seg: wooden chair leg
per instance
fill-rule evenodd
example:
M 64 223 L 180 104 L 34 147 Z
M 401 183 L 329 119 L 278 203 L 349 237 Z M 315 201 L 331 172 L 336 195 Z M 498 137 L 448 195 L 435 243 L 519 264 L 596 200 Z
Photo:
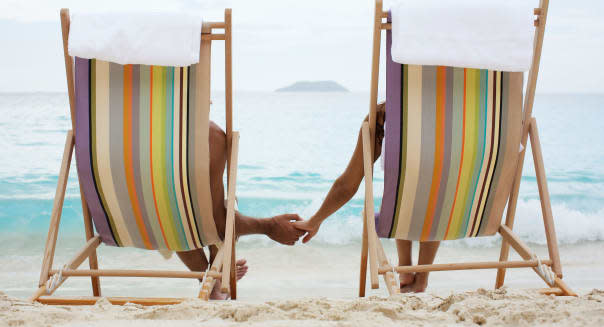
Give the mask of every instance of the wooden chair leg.
M 203 300 L 209 300 L 209 297 L 215 285 L 216 281 L 214 277 L 210 276 L 206 276 L 203 283 L 202 283 L 200 291 L 198 297 Z M 224 247 L 223 245 L 219 250 L 209 270 L 210 272 L 219 273 L 223 267 Z
M 522 175 L 522 171 L 526 149 L 524 149 L 522 153 L 519 154 L 519 158 L 516 169 L 516 174 L 514 178 L 514 182 L 508 203 L 506 217 L 505 226 L 512 230 L 514 225 L 515 215 L 519 193 L 519 189 Z M 499 261 L 503 262 L 508 261 L 510 244 L 502 237 Z M 506 268 L 498 268 L 497 273 L 495 287 L 497 290 L 503 286 L 505 278 Z
M 501 235 L 514 249 L 524 260 L 530 260 L 534 258 L 534 254 L 526 244 L 519 238 L 505 225 L 500 225 L 499 232 Z M 556 287 L 560 289 L 564 292 L 564 295 L 573 296 L 577 296 L 577 294 L 568 287 L 559 277 L 555 277 L 551 285 L 544 276 L 538 272 L 537 268 L 533 268 L 540 278 L 542 278 L 546 284 L 551 287 Z
M 361 257 L 360 268 L 359 291 L 359 297 L 365 297 L 366 287 L 367 264 L 368 262 L 368 241 L 367 224 L 363 214 L 363 231 L 362 240 Z
M 379 261 L 380 269 L 384 268 L 390 271 L 385 272 L 383 276 L 386 286 L 390 296 L 400 293 L 400 285 L 396 276 L 398 276 L 393 267 L 388 260 L 382 244 L 378 238 L 377 246 Z
M 236 300 L 237 298 L 237 283 L 236 260 L 236 236 L 234 236 L 232 240 L 232 246 L 231 265 L 230 282 L 229 280 L 230 286 L 230 296 L 231 300 Z M 236 235 L 236 229 L 234 228 L 233 234 Z
M 530 124 L 529 132 L 534 163 L 543 218 L 548 248 L 549 256 L 552 261 L 552 269 L 560 279 L 562 277 L 562 273 L 557 238 L 554 224 L 549 192 L 547 182 L 543 160 L 537 125 L 535 118 L 532 118 Z
M 82 190 L 80 186 L 80 192 L 85 230 L 86 238 L 87 241 L 94 237 L 94 232 L 91 218 L 89 209 Z M 96 276 L 91 276 L 91 282 L 92 286 L 93 296 L 97 297 L 101 296 L 100 282 L 100 278 Z M 94 270 L 98 269 L 98 259 L 96 250 L 97 249 L 93 250 L 88 258 L 90 270 Z
M 63 206 L 68 178 L 74 146 L 74 140 L 73 133 L 70 129 L 67 134 L 65 144 L 57 185 L 53 206 L 48 234 L 44 254 L 41 272 L 39 282 L 39 286 L 42 286 L 48 280 L 49 272 L 53 264 L 55 249 Z
M 367 231 L 368 248 L 371 288 L 375 289 L 379 288 L 378 269 L 378 251 L 377 247 L 378 239 L 376 232 L 373 195 L 373 182 L 372 175 L 373 173 L 371 149 L 370 132 L 369 124 L 365 122 L 362 127 L 363 156 L 364 164 L 365 194 L 364 219 L 366 223 Z
M 224 263 L 222 273 L 222 280 L 221 291 L 225 293 L 230 292 L 230 287 L 232 283 L 232 279 L 231 278 L 235 269 L 234 245 L 235 235 L 235 192 L 237 173 L 239 134 L 238 132 L 233 132 L 232 138 L 231 157 L 230 162 L 231 160 L 227 193 L 227 203 L 226 222 L 224 244 Z
M 529 127 L 528 125 L 532 115 L 536 86 L 538 76 L 543 42 L 549 4 L 549 0 L 539 0 L 540 13 L 539 18 L 540 23 L 535 29 L 533 45 L 533 56 L 530 70 L 528 76 L 528 82 L 526 92 L 524 99 L 524 116 L 523 120 L 524 124 L 522 133 L 521 144 L 526 148 Z M 523 165 L 526 151 L 523 151 L 519 156 L 514 184 L 508 204 L 506 221 L 505 224 L 508 228 L 513 229 L 514 220 Z M 507 261 L 509 252 L 509 244 L 502 239 L 502 246 L 500 256 L 500 261 Z M 505 277 L 505 268 L 498 269 L 495 288 L 499 288 L 503 285 Z

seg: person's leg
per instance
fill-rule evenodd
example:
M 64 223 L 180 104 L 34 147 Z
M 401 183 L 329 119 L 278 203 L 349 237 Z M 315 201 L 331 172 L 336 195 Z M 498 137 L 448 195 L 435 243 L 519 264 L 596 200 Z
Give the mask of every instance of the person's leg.
M 420 242 L 420 248 L 418 261 L 418 265 L 424 265 L 433 263 L 438 249 L 440 244 L 440 241 L 427 241 L 423 242 Z M 427 289 L 429 272 L 415 273 L 415 278 L 413 283 L 410 287 L 409 291 L 417 293 L 419 292 L 423 292 Z
M 224 194 L 223 177 L 226 161 L 226 136 L 222 130 L 215 124 L 211 121 L 209 136 L 210 166 L 210 185 L 212 197 L 213 213 L 216 226 L 219 235 L 224 235 L 226 220 L 226 210 L 224 204 Z M 202 249 L 198 249 L 184 252 L 177 252 L 178 256 L 185 265 L 192 271 L 205 271 L 214 260 L 219 248 L 215 246 L 209 246 L 210 260 L 208 261 Z M 237 279 L 241 279 L 247 271 L 246 261 L 242 259 L 236 261 Z M 211 299 L 226 299 L 226 294 L 219 293 L 220 285 L 220 281 L 217 281 L 217 285 L 210 296 Z
M 209 263 L 202 249 L 191 250 L 193 251 L 179 252 L 175 252 L 180 259 L 187 267 L 190 271 L 200 271 L 198 272 L 205 271 L 207 268 Z
M 396 240 L 397 251 L 399 260 L 398 261 L 398 266 L 408 266 L 412 265 L 412 242 L 407 240 Z M 399 273 L 400 285 L 401 290 L 406 286 L 412 284 L 414 279 L 414 273 Z

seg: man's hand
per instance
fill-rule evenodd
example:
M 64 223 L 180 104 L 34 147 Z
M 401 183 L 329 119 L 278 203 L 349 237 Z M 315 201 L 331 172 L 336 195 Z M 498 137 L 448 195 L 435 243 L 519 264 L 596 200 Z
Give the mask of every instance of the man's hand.
M 267 236 L 273 240 L 282 244 L 289 245 L 294 245 L 298 240 L 305 232 L 294 227 L 294 222 L 303 220 L 296 214 L 285 214 L 269 218 L 270 226 L 268 231 Z
M 312 239 L 317 233 L 320 227 L 320 223 L 315 223 L 311 220 L 308 220 L 304 221 L 297 221 L 292 224 L 298 229 L 307 233 L 303 239 L 303 243 L 306 243 Z

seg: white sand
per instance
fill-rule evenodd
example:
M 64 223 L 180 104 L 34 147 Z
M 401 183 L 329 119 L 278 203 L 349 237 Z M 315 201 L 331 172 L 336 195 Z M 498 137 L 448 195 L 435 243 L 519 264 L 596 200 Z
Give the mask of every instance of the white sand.
M 113 306 L 105 299 L 100 300 L 96 305 L 73 307 L 32 304 L 0 294 L 0 326 L 110 326 L 114 327 L 157 326 L 289 326 L 390 326 L 474 324 L 522 326 L 527 325 L 604 326 L 604 290 L 593 290 L 576 298 L 547 296 L 528 290 L 522 291 L 505 289 L 494 291 L 479 290 L 468 292 L 457 292 L 445 297 L 427 294 L 413 295 L 404 295 L 388 298 L 371 297 L 366 299 L 339 300 L 322 298 L 270 301 L 263 303 L 227 302 L 203 302 L 199 300 L 191 300 L 178 305 L 147 307 L 131 304 L 123 306 Z
M 265 326 L 341 326 L 440 325 L 485 323 L 491 325 L 579 325 L 604 326 L 604 254 L 601 243 L 589 243 L 581 245 L 566 246 L 561 249 L 565 282 L 582 296 L 578 298 L 543 296 L 532 290 L 546 286 L 531 269 L 511 269 L 506 276 L 507 290 L 492 291 L 496 271 L 470 271 L 436 272 L 431 274 L 428 294 L 408 295 L 388 299 L 382 280 L 380 290 L 368 290 L 366 299 L 356 298 L 358 292 L 359 246 L 300 245 L 293 247 L 243 244 L 238 247 L 237 257 L 247 257 L 250 268 L 248 274 L 238 285 L 238 302 L 206 303 L 194 300 L 179 305 L 163 307 L 113 306 L 104 301 L 90 307 L 61 307 L 27 303 L 24 299 L 31 295 L 37 284 L 41 259 L 39 252 L 17 256 L 5 255 L 0 262 L 11 263 L 0 266 L 0 326 L 103 326 L 120 327 L 248 325 Z M 195 297 L 199 288 L 195 280 L 102 278 L 101 285 L 104 296 Z M 102 247 L 99 252 L 101 268 L 160 269 L 184 269 L 175 257 L 167 261 L 154 252 Z M 451 262 L 497 260 L 500 251 L 497 247 L 475 248 L 444 246 L 439 252 L 437 262 Z M 90 295 L 90 280 L 86 278 L 69 278 L 56 295 Z M 57 251 L 57 266 L 67 261 L 78 247 L 62 246 Z M 547 249 L 543 246 L 532 246 L 540 257 L 547 257 Z M 392 242 L 385 241 L 386 252 L 393 258 L 395 252 Z

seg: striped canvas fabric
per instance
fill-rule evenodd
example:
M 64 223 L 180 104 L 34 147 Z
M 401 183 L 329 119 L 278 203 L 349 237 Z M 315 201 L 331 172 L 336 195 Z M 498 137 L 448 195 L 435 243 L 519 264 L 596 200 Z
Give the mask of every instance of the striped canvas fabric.
M 76 109 L 76 154 L 79 177 L 96 228 L 104 243 L 117 246 L 129 246 L 147 249 L 166 249 L 181 251 L 199 248 L 219 241 L 212 214 L 209 180 L 209 146 L 208 142 L 209 106 L 209 61 L 188 67 L 171 67 L 136 65 L 122 65 L 96 60 L 75 58 Z M 207 78 L 207 82 L 199 81 Z
M 379 236 L 410 240 L 448 240 L 468 237 L 492 235 L 497 231 L 511 188 L 519 150 L 522 121 L 522 73 L 514 73 L 436 66 L 401 65 L 393 62 L 390 55 L 391 34 L 388 30 L 387 39 L 387 93 L 386 98 L 384 195 L 376 226 Z

